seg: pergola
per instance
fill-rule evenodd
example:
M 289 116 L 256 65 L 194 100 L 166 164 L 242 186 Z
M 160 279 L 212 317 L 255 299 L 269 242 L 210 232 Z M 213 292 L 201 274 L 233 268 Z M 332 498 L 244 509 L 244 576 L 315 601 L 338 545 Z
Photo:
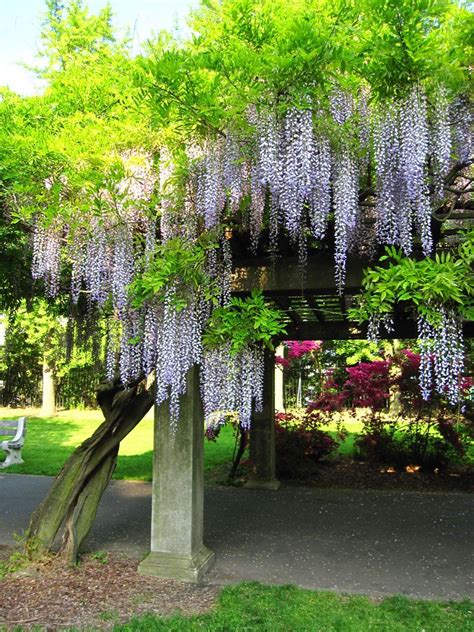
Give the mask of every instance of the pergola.
M 151 550 L 147 558 L 139 565 L 140 572 L 178 580 L 199 581 L 213 564 L 214 554 L 203 543 L 204 502 L 203 419 L 200 398 L 198 366 L 194 366 L 187 375 L 187 392 L 181 399 L 180 418 L 176 427 L 170 423 L 169 408 L 167 403 L 155 408 L 155 436 L 152 499 Z M 365 338 L 366 329 L 348 321 L 347 312 L 354 297 L 360 290 L 363 271 L 370 263 L 368 259 L 353 257 L 348 260 L 345 291 L 340 296 L 335 285 L 332 256 L 328 251 L 310 253 L 303 272 L 296 253 L 290 250 L 275 260 L 266 253 L 251 257 L 242 249 L 241 240 L 235 239 L 232 245 L 236 259 L 232 290 L 235 295 L 246 295 L 254 288 L 260 288 L 269 301 L 285 312 L 287 323 L 286 339 L 315 340 Z M 275 473 L 275 435 L 274 416 L 275 408 L 274 355 L 266 351 L 264 386 L 264 403 L 262 412 L 253 414 L 250 444 L 251 476 L 246 486 L 250 488 L 276 490 L 279 486 Z M 413 338 L 417 337 L 416 324 L 401 310 L 395 315 L 393 331 L 386 334 L 386 338 Z M 456 225 L 461 218 L 457 217 L 436 233 L 438 248 L 445 247 L 457 232 Z M 465 337 L 474 337 L 474 322 L 464 323 Z M 464 225 L 472 222 L 470 210 Z

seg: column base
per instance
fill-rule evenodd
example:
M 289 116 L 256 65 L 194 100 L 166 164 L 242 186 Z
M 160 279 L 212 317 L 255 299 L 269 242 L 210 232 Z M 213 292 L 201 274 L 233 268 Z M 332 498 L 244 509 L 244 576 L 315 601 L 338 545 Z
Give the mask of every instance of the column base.
M 195 555 L 191 556 L 174 554 L 163 552 L 151 552 L 140 564 L 138 568 L 138 573 L 146 575 L 150 575 L 173 580 L 198 583 L 214 564 L 215 558 L 215 553 L 203 546 Z
M 249 478 L 247 482 L 245 483 L 244 487 L 248 489 L 274 490 L 275 491 L 279 489 L 281 485 L 277 479 L 269 479 L 269 480 L 253 478 Z

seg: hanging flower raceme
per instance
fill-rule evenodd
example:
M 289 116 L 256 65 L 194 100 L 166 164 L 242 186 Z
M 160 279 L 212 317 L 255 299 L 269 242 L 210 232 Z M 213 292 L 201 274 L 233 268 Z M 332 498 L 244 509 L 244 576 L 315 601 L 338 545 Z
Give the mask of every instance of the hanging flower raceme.
M 230 207 L 233 213 L 238 210 L 242 196 L 242 171 L 240 162 L 241 154 L 239 144 L 235 135 L 229 131 L 226 136 L 224 155 L 223 174 L 223 183 L 229 202 Z
M 280 132 L 275 113 L 271 112 L 263 113 L 259 116 L 256 126 L 256 130 L 258 149 L 258 159 L 260 180 L 263 187 L 268 187 L 273 197 L 278 197 L 280 177 L 279 164 Z
M 347 255 L 356 231 L 358 219 L 358 169 L 357 164 L 347 149 L 343 150 L 335 158 L 333 178 L 334 194 L 335 250 L 335 268 L 336 286 L 342 293 L 345 283 Z
M 420 360 L 419 375 L 420 389 L 424 400 L 429 400 L 432 391 L 433 377 L 432 371 L 433 357 L 433 348 L 432 344 L 433 336 L 433 329 L 427 320 L 423 317 L 419 316 L 417 321 L 418 331 L 418 337 L 420 348 Z
M 418 319 L 418 332 L 420 347 L 420 386 L 423 398 L 427 401 L 431 397 L 433 390 L 447 398 L 450 404 L 455 405 L 460 402 L 460 384 L 462 379 L 463 359 L 463 341 L 461 324 L 452 310 L 440 307 L 440 322 L 435 326 L 431 324 L 422 315 Z
M 121 380 L 124 384 L 128 384 L 139 378 L 142 372 L 143 339 L 141 311 L 135 310 L 128 310 L 120 314 L 120 320 L 122 329 L 120 341 L 119 354 L 119 371 Z
M 302 110 L 295 108 L 290 108 L 284 118 L 280 151 L 280 183 L 278 191 L 278 200 L 284 216 L 286 228 L 291 236 L 296 237 L 300 235 L 305 200 L 311 190 L 312 172 L 312 160 L 314 148 L 312 113 L 310 109 Z
M 433 248 L 431 229 L 432 204 L 444 196 L 444 181 L 452 164 L 452 143 L 449 108 L 445 90 L 441 88 L 435 95 L 431 108 L 430 123 L 426 96 L 420 87 L 416 86 L 406 97 L 380 108 L 374 142 L 375 155 L 377 222 L 377 238 L 380 243 L 399 245 L 407 255 L 413 251 L 413 227 L 416 227 L 424 254 L 429 255 Z M 458 158 L 462 160 L 471 150 L 469 136 L 463 122 L 455 134 L 464 138 L 458 142 L 464 149 L 457 149 Z M 461 101 L 457 107 L 452 106 L 452 112 L 465 117 L 466 113 Z M 430 200 L 430 170 L 432 195 Z
M 201 387 L 206 427 L 214 427 L 225 422 L 232 413 L 236 412 L 242 429 L 250 429 L 253 411 L 262 411 L 262 405 L 264 362 L 264 350 L 258 345 L 247 345 L 235 354 L 231 354 L 231 344 L 229 343 L 217 348 L 206 350 L 203 358 Z
M 432 158 L 433 182 L 433 194 L 435 199 L 439 199 L 443 197 L 444 193 L 444 178 L 448 171 L 451 163 L 452 144 L 450 124 L 449 104 L 445 90 L 442 87 L 435 96 L 432 117 L 432 122 L 430 142 L 430 151 Z
M 204 218 L 205 229 L 211 229 L 216 227 L 219 222 L 226 198 L 224 179 L 224 174 L 223 145 L 220 140 L 215 142 L 209 142 L 203 153 L 202 157 L 197 160 L 193 172 L 193 176 L 196 181 L 196 212 Z
M 337 125 L 343 126 L 354 113 L 354 102 L 351 95 L 341 89 L 335 88 L 331 93 L 329 98 L 331 115 Z
M 343 141 L 341 146 L 333 155 L 332 176 L 333 190 L 334 223 L 335 245 L 335 272 L 336 286 L 341 293 L 345 284 L 346 267 L 347 255 L 351 247 L 356 231 L 358 220 L 359 172 L 358 166 L 347 142 Z M 330 96 L 330 108 L 332 117 L 337 126 L 344 126 L 354 114 L 354 103 L 350 95 L 340 90 L 334 90 Z
M 263 217 L 265 208 L 266 196 L 265 188 L 261 184 L 258 171 L 258 167 L 254 165 L 251 171 L 251 188 L 250 227 L 251 248 L 255 253 L 257 250 L 259 237 L 262 230 L 263 222 Z
M 111 287 L 111 274 L 112 244 L 108 241 L 106 229 L 103 222 L 93 217 L 91 233 L 87 241 L 85 259 L 85 261 L 81 269 L 86 290 L 90 293 L 91 299 L 102 306 L 108 298 Z
M 417 225 L 424 254 L 428 256 L 432 250 L 431 219 L 431 211 L 426 178 L 426 170 L 428 155 L 428 125 L 427 120 L 426 97 L 420 89 L 415 88 L 402 104 L 400 111 L 401 145 L 400 166 L 404 178 L 405 192 L 408 209 L 412 210 L 414 219 Z
M 202 355 L 201 341 L 203 324 L 200 312 L 204 308 L 199 300 L 190 301 L 185 307 L 177 308 L 175 303 L 176 297 L 174 288 L 169 288 L 167 292 L 163 307 L 158 316 L 157 337 L 155 346 L 156 354 L 156 363 L 155 367 L 157 388 L 156 397 L 157 405 L 169 400 L 171 422 L 176 424 L 179 417 L 179 399 L 186 391 L 186 375 L 193 365 L 201 363 Z
M 35 224 L 33 234 L 33 250 L 32 275 L 34 279 L 43 279 L 46 285 L 46 289 L 49 296 L 54 297 L 57 295 L 59 289 L 60 271 L 61 235 L 62 232 L 59 226 L 52 225 L 45 229 L 38 221 Z
M 379 243 L 399 245 L 405 254 L 409 254 L 412 249 L 412 222 L 410 214 L 407 210 L 404 194 L 405 189 L 401 167 L 401 149 L 399 123 L 399 110 L 393 104 L 379 119 L 375 132 L 375 155 L 377 199 L 377 209 L 376 232 Z
M 314 152 L 312 158 L 312 187 L 309 196 L 309 209 L 310 229 L 314 238 L 320 240 L 324 238 L 326 231 L 328 219 L 331 209 L 331 161 L 332 163 L 330 143 L 327 138 L 321 136 L 315 140 L 314 147 Z

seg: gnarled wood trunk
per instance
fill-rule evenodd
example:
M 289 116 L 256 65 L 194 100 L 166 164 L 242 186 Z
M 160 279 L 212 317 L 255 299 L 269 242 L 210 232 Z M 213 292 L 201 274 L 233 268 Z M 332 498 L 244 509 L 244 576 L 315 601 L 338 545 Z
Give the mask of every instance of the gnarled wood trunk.
M 89 532 L 94 520 L 99 502 L 115 468 L 120 441 L 135 427 L 153 405 L 153 389 L 146 389 L 142 384 L 126 389 L 121 386 L 112 386 L 98 392 L 98 401 L 104 414 L 105 420 L 90 437 L 77 448 L 62 468 L 45 499 L 33 514 L 30 522 L 26 546 L 28 551 L 41 554 L 52 550 L 53 544 L 60 529 L 64 524 L 64 531 L 60 552 L 68 563 L 75 563 L 80 546 Z

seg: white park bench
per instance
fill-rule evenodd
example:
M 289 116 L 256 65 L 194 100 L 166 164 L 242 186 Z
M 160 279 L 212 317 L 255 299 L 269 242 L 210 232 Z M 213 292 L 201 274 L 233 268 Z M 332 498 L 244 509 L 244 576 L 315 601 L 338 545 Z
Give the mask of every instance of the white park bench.
M 5 468 L 11 465 L 20 464 L 24 462 L 21 456 L 21 450 L 23 446 L 26 433 L 26 417 L 22 417 L 16 420 L 0 420 L 0 436 L 9 436 L 10 438 L 2 441 L 0 444 L 0 448 L 6 452 L 7 454 L 5 461 L 0 464 L 0 468 Z

